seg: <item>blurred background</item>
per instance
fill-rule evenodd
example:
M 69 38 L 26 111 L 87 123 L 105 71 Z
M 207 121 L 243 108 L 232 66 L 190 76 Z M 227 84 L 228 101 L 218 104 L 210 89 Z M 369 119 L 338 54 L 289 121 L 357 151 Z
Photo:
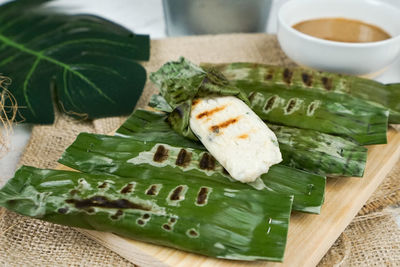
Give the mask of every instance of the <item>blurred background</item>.
M 150 34 L 151 38 L 155 39 L 166 37 L 167 35 L 163 9 L 163 0 L 113 0 L 115 1 L 103 0 L 55 0 L 50 5 L 61 9 L 65 12 L 72 13 L 76 13 L 87 12 L 93 14 L 99 15 L 112 20 L 138 33 L 143 33 Z M 265 27 L 267 33 L 275 33 L 277 25 L 277 11 L 281 5 L 289 0 L 265 0 L 269 3 L 270 9 L 269 16 L 267 21 Z M 164 0 L 167 2 L 180 2 L 184 3 L 191 2 L 215 2 L 207 0 L 194 1 L 180 0 Z M 400 7 L 400 0 L 377 0 L 392 4 Z M 247 0 L 233 0 L 236 2 L 250 2 Z M 237 19 L 242 21 L 245 19 L 243 15 Z M 179 9 L 174 10 L 174 12 L 179 13 Z M 2 0 L 1 3 L 6 1 Z M 218 2 L 222 0 L 216 0 Z M 250 17 L 249 19 L 254 19 Z

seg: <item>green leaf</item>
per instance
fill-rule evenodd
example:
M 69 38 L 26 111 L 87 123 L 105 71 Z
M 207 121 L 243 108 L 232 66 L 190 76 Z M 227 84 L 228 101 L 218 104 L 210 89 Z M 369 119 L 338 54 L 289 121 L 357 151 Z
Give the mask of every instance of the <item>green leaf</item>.
M 249 104 L 246 94 L 236 87 L 230 85 L 228 80 L 219 72 L 210 70 L 206 72 L 196 65 L 182 57 L 177 61 L 171 61 L 166 63 L 158 70 L 150 74 L 150 79 L 159 89 L 162 96 L 173 110 L 170 114 L 168 118 L 172 128 L 184 136 L 193 140 L 198 139 L 189 127 L 190 112 L 193 99 L 210 95 L 229 96 L 234 96 L 242 100 L 247 104 Z
M 333 135 L 338 135 L 356 142 L 361 145 L 378 144 L 385 144 L 387 140 L 387 131 L 389 110 L 356 98 L 346 98 L 339 102 L 329 95 L 314 91 L 286 90 L 276 86 L 266 87 L 263 82 L 249 80 L 238 80 L 230 81 L 218 69 L 207 66 L 203 69 L 181 58 L 178 62 L 167 62 L 156 72 L 151 74 L 150 78 L 160 89 L 161 94 L 172 108 L 176 108 L 170 114 L 168 119 L 173 129 L 179 133 L 189 138 L 194 138 L 194 134 L 190 134 L 189 120 L 192 100 L 197 97 L 217 95 L 233 95 L 243 100 L 259 117 L 267 122 L 305 129 L 309 129 Z M 286 68 L 279 77 L 286 82 L 292 82 L 292 72 Z M 196 79 L 183 75 L 182 72 L 192 74 Z M 210 79 L 206 74 L 210 74 L 214 79 Z M 209 84 L 211 86 L 202 86 Z
M 274 132 L 278 140 L 283 159 L 282 164 L 295 168 L 326 176 L 363 176 L 366 163 L 367 153 L 367 149 L 357 144 L 343 138 L 323 133 L 313 130 L 290 127 L 268 123 L 268 127 Z M 169 144 L 180 144 L 191 147 L 199 141 L 197 139 L 192 142 L 181 136 L 176 132 L 172 131 L 170 125 L 166 122 L 168 114 L 162 113 L 155 113 L 148 111 L 140 110 L 136 110 L 124 123 L 118 130 L 116 134 L 134 136 L 139 140 L 145 141 L 154 133 L 159 133 L 156 138 L 160 142 L 165 142 Z M 151 99 L 149 105 L 160 111 L 170 112 L 169 105 L 163 97 L 155 94 Z
M 282 261 L 286 243 L 292 201 L 292 197 L 269 192 L 252 190 L 234 183 L 222 184 L 215 181 L 199 179 L 194 177 L 190 179 L 184 174 L 171 174 L 163 169 L 155 171 L 145 169 L 136 169 L 129 178 L 120 177 L 108 174 L 89 174 L 56 170 L 46 170 L 23 166 L 17 171 L 15 175 L 0 191 L 0 205 L 21 214 L 60 224 L 115 233 L 122 236 L 214 257 L 241 260 L 265 260 Z
M 71 146 L 67 148 L 59 162 L 72 168 L 85 172 L 104 172 L 126 177 L 142 166 L 146 168 L 160 170 L 168 167 L 170 172 L 185 173 L 187 177 L 202 177 L 202 179 L 210 179 L 229 184 L 235 181 L 223 170 L 222 166 L 209 155 L 201 144 L 185 138 L 173 131 L 165 121 L 165 114 L 140 110 L 136 110 L 118 130 L 116 134 L 125 138 L 81 133 Z M 268 173 L 264 174 L 261 178 L 267 188 L 282 194 L 294 195 L 293 209 L 304 212 L 319 213 L 324 199 L 326 178 L 322 176 L 284 166 L 280 164 L 271 167 Z M 152 159 L 154 154 L 144 152 L 151 151 L 161 143 L 166 147 L 170 146 L 168 154 L 171 156 L 162 162 L 162 168 L 152 161 L 142 162 L 129 162 L 130 159 L 142 152 Z M 185 161 L 182 167 L 178 158 L 180 150 L 185 150 L 190 152 L 192 162 Z M 199 162 L 203 157 L 212 163 L 213 171 L 209 167 L 204 174 L 204 166 L 200 166 Z M 244 188 L 248 188 L 248 184 L 243 184 Z
M 70 147 L 68 147 L 59 160 L 61 164 L 86 173 L 106 173 L 113 174 L 123 177 L 130 177 L 140 169 L 155 172 L 168 172 L 171 178 L 181 174 L 188 179 L 195 179 L 216 181 L 228 185 L 234 183 L 245 189 L 252 188 L 247 184 L 243 184 L 233 179 L 215 159 L 207 151 L 185 147 L 178 145 L 169 145 L 164 143 L 135 140 L 136 136 L 122 137 L 81 133 Z M 272 191 L 284 195 L 294 195 L 293 210 L 312 213 L 319 213 L 324 200 L 325 186 L 326 181 L 325 177 L 295 169 L 278 164 L 271 167 L 268 173 L 262 175 L 261 179 L 265 186 L 262 191 L 268 192 Z
M 310 91 L 326 95 L 339 102 L 345 101 L 350 98 L 356 98 L 366 101 L 375 106 L 382 107 L 390 111 L 389 119 L 389 123 L 397 124 L 400 123 L 400 84 L 384 84 L 371 80 L 355 76 L 345 75 L 306 69 L 299 67 L 292 68 L 254 63 L 237 62 L 237 63 L 216 64 L 206 63 L 201 64 L 201 68 L 210 68 L 219 70 L 226 76 L 228 80 L 234 81 L 245 80 L 249 83 L 256 84 L 262 83 L 265 88 L 278 88 L 281 90 L 302 91 Z
M 0 6 L 0 68 L 4 74 L 10 76 L 13 82 L 9 89 L 16 99 L 19 106 L 20 116 L 25 122 L 42 123 L 52 123 L 54 119 L 53 106 L 53 97 L 60 109 L 68 114 L 90 119 L 99 117 L 120 115 L 127 114 L 131 112 L 140 96 L 146 80 L 146 71 L 136 60 L 149 60 L 149 35 L 136 35 L 123 27 L 99 17 L 88 15 L 67 15 L 56 13 L 44 13 L 37 10 L 45 1 L 33 1 L 19 0 Z

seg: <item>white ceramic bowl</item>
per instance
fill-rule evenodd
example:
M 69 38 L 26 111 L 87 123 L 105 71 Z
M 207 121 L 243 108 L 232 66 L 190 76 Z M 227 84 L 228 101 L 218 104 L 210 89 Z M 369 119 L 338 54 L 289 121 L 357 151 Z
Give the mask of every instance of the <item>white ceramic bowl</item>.
M 283 50 L 290 58 L 298 64 L 321 70 L 359 75 L 375 73 L 383 69 L 394 61 L 400 52 L 400 9 L 378 0 L 291 0 L 282 6 L 278 14 L 278 39 Z M 359 20 L 377 26 L 381 28 L 390 34 L 392 38 L 382 41 L 366 43 L 354 43 L 334 42 L 310 36 L 302 33 L 292 28 L 295 24 L 305 20 L 329 17 L 339 17 Z

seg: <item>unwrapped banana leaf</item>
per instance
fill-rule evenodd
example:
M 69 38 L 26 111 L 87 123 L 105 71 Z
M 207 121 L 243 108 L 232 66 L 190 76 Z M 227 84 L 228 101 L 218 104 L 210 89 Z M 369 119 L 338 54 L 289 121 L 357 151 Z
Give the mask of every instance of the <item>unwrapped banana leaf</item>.
M 233 180 L 220 164 L 206 151 L 179 145 L 173 144 L 172 139 L 166 135 L 163 143 L 148 140 L 155 140 L 156 136 L 160 136 L 159 132 L 148 132 L 142 136 L 138 135 L 139 139 L 148 137 L 146 141 L 139 141 L 131 137 L 123 137 L 81 133 L 70 147 L 66 149 L 59 161 L 62 164 L 77 170 L 88 173 L 109 173 L 124 177 L 139 176 L 143 173 L 152 172 L 157 176 L 160 172 L 171 177 L 179 176 L 186 180 L 199 179 L 217 181 L 228 186 L 233 182 L 238 187 L 249 190 L 250 186 Z M 281 165 L 276 165 L 271 167 L 268 173 L 262 175 L 261 179 L 266 188 L 261 191 L 273 191 L 285 195 L 294 195 L 293 210 L 314 213 L 319 213 L 324 200 L 325 185 L 326 181 L 325 177 L 309 173 Z
M 191 102 L 194 98 L 215 95 L 226 95 L 235 92 L 246 102 L 250 100 L 250 106 L 261 119 L 274 123 L 301 128 L 310 129 L 322 132 L 345 137 L 355 141 L 362 145 L 373 144 L 382 144 L 387 142 L 386 135 L 389 111 L 358 99 L 350 99 L 338 102 L 331 99 L 324 94 L 320 94 L 312 91 L 299 92 L 294 90 L 283 90 L 278 88 L 266 90 L 263 86 L 249 86 L 241 80 L 232 85 L 226 86 L 226 78 L 215 70 L 208 72 L 204 70 L 200 72 L 199 67 L 183 59 L 176 62 L 169 62 L 164 65 L 156 72 L 151 74 L 150 78 L 160 89 L 161 94 L 173 109 L 168 118 L 173 129 L 186 137 L 195 138 L 189 127 L 189 120 L 191 108 Z M 205 76 L 204 72 L 213 74 L 211 79 Z M 242 93 L 237 93 L 238 89 Z M 243 97 L 243 93 L 248 99 Z
M 206 72 L 198 66 L 182 57 L 177 62 L 171 61 L 166 63 L 156 72 L 151 73 L 150 78 L 153 83 L 159 88 L 162 95 L 166 100 L 168 104 L 173 110 L 168 119 L 171 125 L 174 130 L 191 139 L 196 140 L 197 138 L 190 128 L 189 125 L 190 112 L 193 99 L 197 97 L 205 97 L 210 95 L 229 96 L 235 96 L 242 100 L 247 104 L 249 104 L 247 97 L 240 89 L 230 85 L 229 81 L 224 76 L 217 72 L 211 70 Z
M 239 81 L 246 81 L 249 86 L 262 83 L 265 88 L 273 88 L 288 89 L 298 91 L 311 91 L 328 95 L 338 102 L 346 101 L 348 97 L 353 97 L 367 101 L 372 104 L 390 110 L 389 123 L 400 124 L 400 84 L 384 84 L 371 80 L 354 76 L 317 71 L 298 67 L 291 68 L 254 63 L 250 63 L 238 62 L 239 63 L 215 64 L 205 63 L 200 65 L 207 69 L 211 68 L 220 71 L 228 80 L 236 82 Z
M 367 154 L 367 149 L 343 138 L 322 133 L 317 131 L 276 125 L 268 123 L 269 128 L 273 130 L 278 140 L 283 159 L 282 164 L 299 169 L 326 176 L 351 176 L 362 177 L 365 169 Z M 146 141 L 150 133 L 159 132 L 159 135 L 154 136 L 158 142 L 174 145 L 184 144 L 190 147 L 205 149 L 199 142 L 193 142 L 179 135 L 173 131 L 167 122 L 167 115 L 162 113 L 158 113 L 142 110 L 138 110 L 133 113 L 117 131 L 117 134 L 131 136 L 138 140 Z M 163 97 L 155 94 L 151 99 L 150 105 L 159 109 L 168 111 L 168 105 Z
M 263 260 L 282 261 L 285 247 L 292 202 L 292 197 L 277 194 L 270 192 L 245 189 L 233 183 L 228 185 L 209 180 L 194 178 L 189 179 L 184 175 L 175 174 L 171 176 L 168 172 L 154 172 L 150 170 L 134 173 L 129 178 L 125 178 L 104 174 L 95 175 L 57 170 L 46 170 L 23 166 L 17 171 L 15 175 L 0 191 L 0 205 L 18 213 L 59 224 L 114 233 L 118 235 L 214 257 L 241 260 Z

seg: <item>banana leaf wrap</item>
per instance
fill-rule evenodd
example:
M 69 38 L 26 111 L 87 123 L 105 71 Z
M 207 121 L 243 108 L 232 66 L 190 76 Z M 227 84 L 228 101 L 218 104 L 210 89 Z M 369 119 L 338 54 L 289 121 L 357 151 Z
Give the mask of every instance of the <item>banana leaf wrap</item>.
M 338 102 L 346 101 L 348 97 L 352 97 L 366 101 L 376 106 L 390 110 L 389 123 L 396 124 L 400 124 L 400 84 L 383 84 L 379 82 L 355 76 L 346 75 L 312 70 L 297 67 L 291 68 L 253 63 L 237 62 L 239 63 L 215 64 L 205 63 L 200 65 L 206 69 L 215 69 L 223 73 L 226 78 L 231 81 L 246 80 L 249 85 L 253 83 L 261 83 L 267 88 L 275 88 L 288 89 L 298 91 L 313 91 L 319 93 L 327 94 Z
M 282 164 L 299 169 L 326 176 L 351 176 L 362 177 L 365 169 L 367 156 L 367 149 L 341 137 L 322 133 L 317 131 L 276 125 L 267 122 L 268 127 L 274 132 L 278 140 L 283 159 Z M 165 141 L 169 141 L 163 139 L 162 135 L 172 136 L 178 140 L 171 145 L 183 142 L 188 146 L 188 139 L 175 137 L 166 120 L 167 115 L 142 110 L 138 110 L 131 115 L 122 126 L 118 129 L 117 134 L 147 136 L 143 133 L 160 132 L 160 142 Z M 151 99 L 149 105 L 161 110 L 168 111 L 168 105 L 165 100 L 161 96 L 155 95 Z M 192 143 L 198 147 L 200 143 Z M 139 140 L 146 140 L 144 137 Z
M 233 183 L 227 185 L 213 181 L 194 178 L 188 179 L 183 175 L 176 174 L 172 176 L 167 172 L 142 171 L 127 178 L 104 174 L 89 174 L 57 170 L 47 170 L 24 166 L 17 171 L 15 175 L 0 191 L 0 205 L 18 213 L 54 223 L 100 231 L 112 232 L 118 235 L 214 257 L 239 260 L 263 260 L 282 261 L 285 247 L 292 201 L 292 197 L 279 195 L 272 192 L 257 191 L 242 188 Z
M 160 89 L 160 94 L 164 97 L 168 104 L 173 109 L 168 117 L 168 121 L 173 129 L 184 136 L 196 141 L 197 138 L 191 130 L 189 126 L 190 113 L 193 99 L 214 95 L 217 96 L 234 96 L 242 100 L 247 104 L 249 104 L 247 97 L 241 90 L 231 85 L 227 79 L 219 72 L 211 70 L 206 71 L 182 57 L 177 61 L 171 61 L 166 63 L 157 71 L 150 74 L 150 80 Z
M 199 179 L 217 181 L 228 186 L 233 183 L 239 188 L 248 189 L 253 188 L 249 185 L 233 180 L 220 164 L 207 152 L 203 149 L 195 149 L 196 145 L 192 146 L 183 146 L 175 142 L 183 137 L 176 134 L 178 138 L 174 140 L 171 136 L 164 135 L 163 142 L 156 141 L 154 137 L 161 134 L 148 132 L 143 135 L 139 135 L 132 137 L 124 137 L 81 133 L 72 145 L 68 147 L 59 160 L 61 164 L 86 173 L 109 173 L 124 177 L 130 177 L 134 174 L 138 176 L 143 172 L 165 173 L 171 177 L 179 176 L 183 179 Z M 276 165 L 271 167 L 269 172 L 261 176 L 264 192 L 272 191 L 284 195 L 294 195 L 293 210 L 312 213 L 319 213 L 324 200 L 325 187 L 326 181 L 325 177 L 280 165 Z
M 318 174 L 334 177 L 343 176 L 362 177 L 365 169 L 367 157 L 367 148 L 358 145 L 350 141 L 340 137 L 327 134 L 312 130 L 289 127 L 270 124 L 268 123 L 269 128 L 275 133 L 278 139 L 279 145 L 283 158 L 282 164 L 295 168 L 301 169 Z
M 168 62 L 155 73 L 151 74 L 150 78 L 160 89 L 160 93 L 174 110 L 169 115 L 168 120 L 174 130 L 181 134 L 194 140 L 196 139 L 189 126 L 192 98 L 216 95 L 228 95 L 220 92 L 237 92 L 237 96 L 246 102 L 260 118 L 269 122 L 294 127 L 314 130 L 334 135 L 338 135 L 356 141 L 359 145 L 380 144 L 387 143 L 387 132 L 389 111 L 385 109 L 356 98 L 346 97 L 339 102 L 328 95 L 313 91 L 282 90 L 278 87 L 265 87 L 263 83 L 256 83 L 245 80 L 237 80 L 229 82 L 219 71 L 211 68 L 204 70 L 182 58 L 177 62 Z M 282 79 L 288 81 L 292 78 L 292 74 L 284 72 Z M 178 107 L 176 103 L 182 103 Z

